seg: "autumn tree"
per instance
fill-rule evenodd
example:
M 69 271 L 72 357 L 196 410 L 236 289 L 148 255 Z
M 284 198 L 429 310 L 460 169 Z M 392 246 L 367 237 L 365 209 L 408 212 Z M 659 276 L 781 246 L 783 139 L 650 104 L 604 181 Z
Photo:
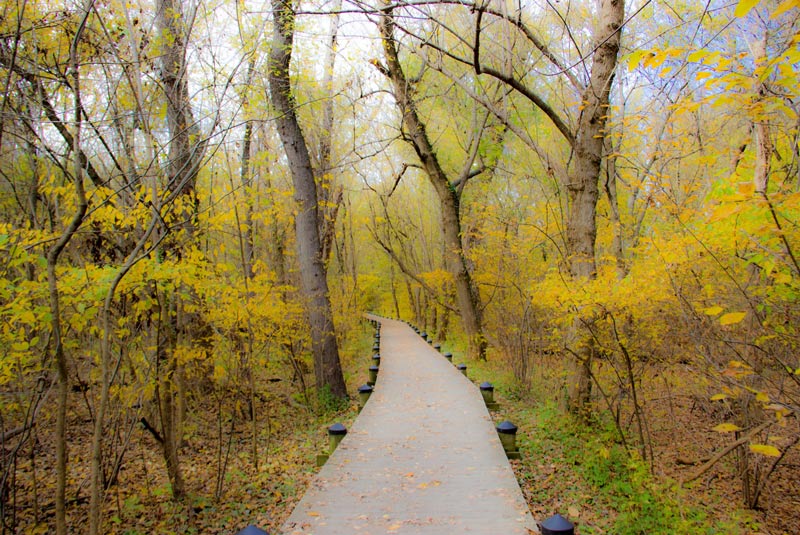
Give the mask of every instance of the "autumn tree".
M 289 69 L 291 61 L 295 19 L 294 7 L 290 1 L 276 0 L 272 6 L 274 29 L 268 69 L 271 101 L 277 115 L 276 123 L 288 161 L 294 184 L 294 196 L 297 207 L 295 223 L 297 250 L 304 296 L 307 301 L 316 383 L 321 394 L 327 388 L 335 398 L 347 398 L 347 393 L 340 363 L 329 296 L 327 277 L 319 229 L 321 228 L 317 187 L 308 148 L 296 114 Z
M 428 16 L 455 44 L 451 46 L 436 36 L 420 40 L 420 46 L 431 51 L 423 60 L 432 68 L 446 73 L 455 80 L 461 79 L 458 65 L 472 69 L 477 77 L 493 78 L 521 97 L 547 118 L 566 144 L 568 150 L 564 161 L 557 163 L 560 157 L 556 150 L 540 146 L 517 127 L 506 112 L 480 90 L 471 89 L 478 101 L 514 132 L 526 139 L 550 169 L 559 173 L 558 179 L 568 194 L 564 234 L 565 256 L 576 289 L 596 275 L 596 211 L 600 190 L 601 167 L 604 155 L 605 126 L 609 115 L 610 92 L 616 68 L 624 14 L 624 2 L 620 0 L 597 1 L 594 12 L 593 38 L 586 49 L 575 40 L 577 59 L 570 65 L 539 36 L 535 28 L 521 12 L 517 16 L 491 4 L 467 6 L 474 11 L 472 36 L 465 40 L 458 26 L 445 21 L 446 9 L 431 11 Z M 570 380 L 572 409 L 577 411 L 589 402 L 592 360 L 594 353 L 588 327 L 592 320 L 591 315 L 576 314 L 574 336 L 568 347 L 577 364 Z M 524 69 L 524 64 L 516 61 L 518 53 L 513 47 L 519 35 L 543 61 L 549 63 L 563 83 L 559 86 L 574 93 L 576 107 L 560 109 L 549 101 L 554 97 L 536 75 Z M 406 127 L 412 139 L 420 138 L 415 147 L 426 168 L 431 160 L 424 147 L 419 123 Z M 501 21 L 509 28 L 497 38 L 484 28 L 485 20 Z M 411 87 L 407 80 L 396 78 L 394 84 L 396 94 Z M 413 108 L 404 101 L 401 105 L 405 122 L 414 116 Z M 461 309 L 469 293 L 460 289 L 459 305 Z M 568 32 L 572 31 L 556 6 L 549 6 L 559 15 Z M 447 187 L 437 187 L 441 199 L 449 195 Z M 421 10 L 432 4 L 422 1 L 411 8 Z M 385 49 L 388 34 L 382 29 Z M 448 240 L 448 248 L 453 249 L 455 240 Z M 512 43 L 511 48 L 503 48 L 505 42 Z M 392 73 L 390 58 L 386 69 Z M 384 7 L 387 17 L 392 12 Z
M 483 168 L 474 168 L 479 143 L 475 141 L 472 146 L 476 149 L 467 159 L 455 179 L 449 177 L 442 166 L 438 155 L 430 140 L 425 123 L 418 113 L 416 99 L 413 93 L 413 84 L 409 82 L 400 60 L 395 33 L 393 6 L 385 4 L 382 10 L 379 26 L 386 64 L 378 67 L 391 82 L 394 96 L 402 117 L 403 129 L 439 199 L 444 246 L 445 265 L 454 279 L 457 300 L 463 326 L 469 341 L 471 356 L 485 360 L 486 340 L 483 334 L 481 317 L 482 313 L 479 292 L 472 279 L 463 250 L 460 214 L 461 193 L 468 180 L 483 172 Z

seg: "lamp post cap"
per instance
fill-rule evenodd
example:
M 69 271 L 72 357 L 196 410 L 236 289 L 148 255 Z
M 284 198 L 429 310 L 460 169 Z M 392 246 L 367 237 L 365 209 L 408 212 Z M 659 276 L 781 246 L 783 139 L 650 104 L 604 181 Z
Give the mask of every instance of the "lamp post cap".
M 541 525 L 543 535 L 548 534 L 574 534 L 574 525 L 565 518 L 559 514 L 556 514 L 544 521 Z
M 518 430 L 517 426 L 510 422 L 511 421 L 506 420 L 499 424 L 496 429 L 499 433 L 506 434 L 516 434 L 517 430 Z
M 328 428 L 328 433 L 331 435 L 346 435 L 347 431 L 346 427 L 340 423 L 336 423 Z
M 261 529 L 254 525 L 250 525 L 239 531 L 236 535 L 269 535 L 267 531 Z

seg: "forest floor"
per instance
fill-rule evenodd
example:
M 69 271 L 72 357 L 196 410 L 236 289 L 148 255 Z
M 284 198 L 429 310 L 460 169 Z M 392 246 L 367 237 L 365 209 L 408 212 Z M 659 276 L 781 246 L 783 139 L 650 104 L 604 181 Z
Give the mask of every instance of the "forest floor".
M 230 418 L 224 418 L 221 435 L 216 421 L 206 421 L 204 416 L 216 414 L 217 407 L 198 402 L 188 423 L 193 429 L 180 453 L 188 497 L 181 503 L 172 500 L 160 444 L 143 428 L 134 432 L 118 482 L 107 494 L 104 533 L 131 535 L 185 533 L 235 533 L 251 523 L 275 534 L 302 495 L 316 472 L 314 457 L 327 449 L 326 428 L 334 417 L 332 413 L 319 415 L 280 400 L 271 404 L 269 418 L 263 413 L 259 437 L 259 459 L 257 465 L 252 462 L 250 432 L 245 419 L 234 425 L 234 433 L 230 433 Z M 14 486 L 5 508 L 7 530 L 0 529 L 0 533 L 50 533 L 54 519 L 54 452 L 47 445 L 51 429 L 41 425 L 36 434 L 36 446 L 25 448 L 17 461 Z M 70 422 L 70 474 L 68 484 L 68 523 L 71 533 L 87 532 L 89 465 L 91 446 L 91 425 L 88 419 L 73 417 Z M 356 413 L 347 411 L 335 415 L 335 419 L 352 419 Z
M 687 370 L 660 370 L 662 378 L 652 383 L 644 406 L 653 446 L 644 462 L 628 455 L 610 426 L 600 420 L 588 428 L 563 415 L 558 406 L 559 398 L 541 394 L 560 373 L 556 359 L 534 372 L 529 389 L 517 387 L 500 360 L 469 364 L 470 377 L 476 382 L 493 381 L 500 410 L 493 414 L 496 423 L 508 419 L 519 425 L 519 444 L 524 458 L 512 463 L 534 517 L 540 521 L 558 512 L 575 522 L 579 534 L 729 533 L 775 535 L 800 533 L 800 451 L 792 449 L 766 484 L 758 511 L 741 508 L 740 482 L 736 475 L 734 454 L 729 455 L 684 488 L 676 483 L 699 469 L 705 459 L 735 439 L 711 430 L 717 409 L 702 386 L 692 387 L 694 376 Z M 357 415 L 356 401 L 338 411 L 306 408 L 299 400 L 297 386 L 286 380 L 268 384 L 270 394 L 259 408 L 257 430 L 258 464 L 252 458 L 252 430 L 246 415 L 223 411 L 222 419 L 215 398 L 195 399 L 187 423 L 187 440 L 181 452 L 189 498 L 179 504 L 171 500 L 161 449 L 151 433 L 139 427 L 132 433 L 118 482 L 107 494 L 104 532 L 124 535 L 186 533 L 232 534 L 252 523 L 275 535 L 317 472 L 315 456 L 327 449 L 326 427 L 337 421 L 349 424 Z M 48 533 L 53 523 L 54 454 L 50 445 L 51 421 L 43 417 L 33 439 L 20 451 L 6 489 L 3 533 Z M 91 431 L 91 419 L 79 394 L 73 394 L 74 405 L 70 421 L 69 522 L 73 533 L 86 532 Z M 348 363 L 348 385 L 352 392 L 364 381 L 369 352 L 361 351 L 364 357 Z
M 679 484 L 701 470 L 707 460 L 736 439 L 730 434 L 717 433 L 710 428 L 726 420 L 719 405 L 709 401 L 710 395 L 696 375 L 685 369 L 661 369 L 649 383 L 644 401 L 645 419 L 651 438 L 645 461 L 639 452 L 627 454 L 614 427 L 608 421 L 596 421 L 589 428 L 564 415 L 560 407 L 563 401 L 546 385 L 559 380 L 560 366 L 555 358 L 533 373 L 530 388 L 516 387 L 506 367 L 491 362 L 471 365 L 472 373 L 495 383 L 500 409 L 494 416 L 497 422 L 509 419 L 519 426 L 518 436 L 523 459 L 512 463 L 534 517 L 541 521 L 558 512 L 574 522 L 580 535 L 611 533 L 616 535 L 639 534 L 706 533 L 768 535 L 790 535 L 800 533 L 800 450 L 792 448 L 765 484 L 758 510 L 742 508 L 741 479 L 737 476 L 735 451 L 727 455 L 690 483 Z M 750 463 L 773 460 L 749 454 Z M 786 425 L 798 426 L 797 418 L 792 418 Z

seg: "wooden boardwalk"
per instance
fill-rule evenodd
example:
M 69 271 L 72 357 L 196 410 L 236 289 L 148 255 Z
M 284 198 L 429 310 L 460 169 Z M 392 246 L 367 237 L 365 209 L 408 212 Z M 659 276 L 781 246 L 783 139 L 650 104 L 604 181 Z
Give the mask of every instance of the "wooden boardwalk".
M 381 324 L 381 364 L 375 391 L 342 442 L 321 470 L 283 527 L 283 534 L 345 535 L 350 534 L 476 534 L 495 535 L 538 533 L 498 438 L 494 424 L 484 404 L 478 388 L 404 323 L 375 317 Z

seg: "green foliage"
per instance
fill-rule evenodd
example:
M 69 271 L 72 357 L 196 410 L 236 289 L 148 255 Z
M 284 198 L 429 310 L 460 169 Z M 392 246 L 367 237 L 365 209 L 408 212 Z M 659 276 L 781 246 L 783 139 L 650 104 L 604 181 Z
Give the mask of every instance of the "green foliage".
M 689 503 L 689 498 L 671 481 L 659 482 L 649 471 L 648 467 L 616 442 L 613 430 L 599 426 L 588 428 L 574 420 L 553 405 L 545 403 L 530 409 L 524 409 L 515 416 L 534 423 L 529 430 L 518 438 L 523 457 L 535 463 L 539 458 L 563 467 L 558 473 L 568 481 L 571 474 L 579 479 L 568 482 L 572 487 L 568 492 L 572 497 L 566 499 L 565 504 L 575 503 L 576 508 L 595 510 L 585 514 L 592 520 L 588 523 L 579 521 L 581 534 L 611 532 L 621 535 L 670 534 L 722 534 L 739 532 L 735 522 L 717 523 L 710 519 L 703 508 Z M 611 515 L 603 515 L 600 511 L 610 511 Z M 535 465 L 527 469 L 536 470 Z
M 317 391 L 318 410 L 318 414 L 323 415 L 332 415 L 346 409 L 349 405 L 349 400 L 337 397 L 332 394 L 327 384 L 322 389 Z

